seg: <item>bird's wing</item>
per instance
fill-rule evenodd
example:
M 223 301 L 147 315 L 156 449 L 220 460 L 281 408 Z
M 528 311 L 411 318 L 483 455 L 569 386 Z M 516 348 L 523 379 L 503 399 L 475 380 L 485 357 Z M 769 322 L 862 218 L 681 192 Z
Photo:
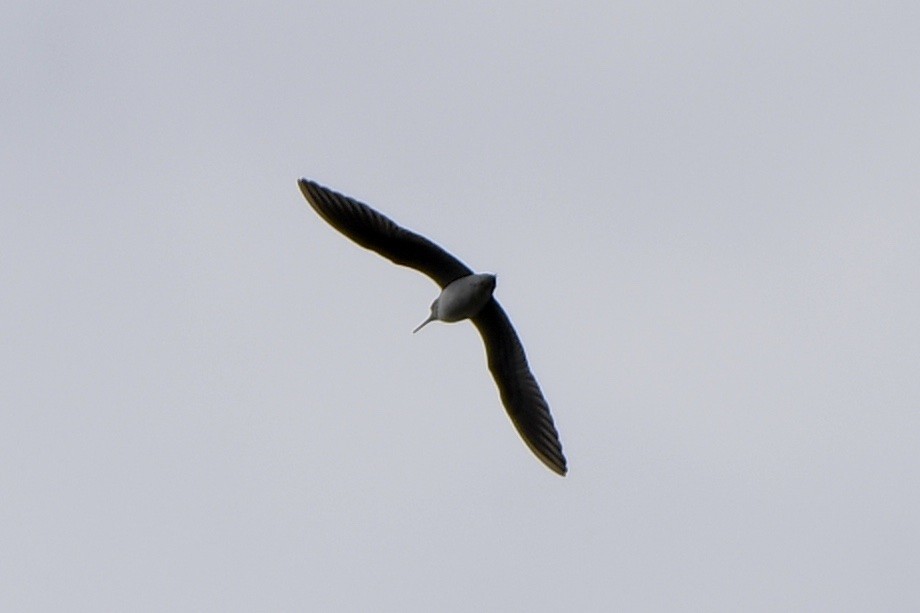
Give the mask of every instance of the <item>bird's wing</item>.
M 413 268 L 427 275 L 442 287 L 459 278 L 474 273 L 465 264 L 428 239 L 399 226 L 388 218 L 362 203 L 305 179 L 301 179 L 298 186 L 312 207 L 324 220 L 360 246 L 374 251 L 397 264 Z
M 482 336 L 486 348 L 488 364 L 499 390 L 501 398 L 511 420 L 524 441 L 537 457 L 556 473 L 564 476 L 567 471 L 566 460 L 563 454 L 561 444 L 547 403 L 543 396 L 539 386 L 529 367 L 523 347 L 508 317 L 493 297 L 472 320 Z

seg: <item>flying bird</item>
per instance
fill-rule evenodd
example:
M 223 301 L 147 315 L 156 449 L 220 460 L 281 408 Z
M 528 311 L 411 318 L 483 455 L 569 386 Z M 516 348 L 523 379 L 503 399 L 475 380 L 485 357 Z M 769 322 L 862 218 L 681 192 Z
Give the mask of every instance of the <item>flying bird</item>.
M 428 239 L 402 227 L 365 204 L 306 179 L 300 179 L 299 186 L 310 205 L 325 221 L 360 246 L 373 251 L 397 264 L 416 269 L 434 280 L 443 289 L 432 304 L 430 315 L 414 332 L 433 321 L 454 322 L 469 318 L 480 332 L 485 345 L 488 365 L 496 383 L 504 406 L 514 426 L 529 448 L 547 467 L 563 477 L 567 471 L 567 465 L 548 405 L 528 364 L 523 347 L 507 315 L 493 296 L 496 280 L 494 275 L 486 273 L 477 274 L 455 257 Z

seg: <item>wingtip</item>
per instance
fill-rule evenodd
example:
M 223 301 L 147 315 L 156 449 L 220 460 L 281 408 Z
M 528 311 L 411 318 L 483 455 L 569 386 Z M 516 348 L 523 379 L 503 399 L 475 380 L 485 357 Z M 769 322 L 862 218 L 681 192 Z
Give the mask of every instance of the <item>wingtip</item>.
M 323 212 L 317 192 L 319 185 L 313 181 L 305 178 L 300 178 L 298 181 L 298 186 L 302 194 L 309 204 L 320 216 L 329 221 L 327 215 Z
M 567 462 L 560 449 L 557 453 L 547 453 L 547 451 L 539 448 L 528 439 L 522 435 L 523 440 L 538 459 L 548 468 L 553 472 L 561 477 L 565 477 L 568 471 Z
M 566 477 L 568 470 L 566 464 L 551 464 L 547 462 L 545 463 L 553 472 L 561 477 Z
M 552 450 L 541 448 L 529 441 L 525 437 L 524 441 L 542 463 L 555 473 L 562 477 L 566 476 L 568 471 L 566 459 L 562 453 L 561 448 L 558 448 L 558 441 L 556 444 L 557 448 Z

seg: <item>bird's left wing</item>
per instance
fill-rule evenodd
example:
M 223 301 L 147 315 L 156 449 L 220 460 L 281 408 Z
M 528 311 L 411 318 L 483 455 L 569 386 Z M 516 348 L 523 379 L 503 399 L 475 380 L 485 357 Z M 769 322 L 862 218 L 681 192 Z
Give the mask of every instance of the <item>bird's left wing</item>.
M 413 268 L 427 275 L 442 287 L 459 278 L 471 274 L 472 270 L 455 257 L 428 239 L 398 225 L 388 218 L 364 204 L 306 179 L 301 179 L 298 186 L 312 207 L 324 220 L 360 246 L 374 251 L 397 264 Z

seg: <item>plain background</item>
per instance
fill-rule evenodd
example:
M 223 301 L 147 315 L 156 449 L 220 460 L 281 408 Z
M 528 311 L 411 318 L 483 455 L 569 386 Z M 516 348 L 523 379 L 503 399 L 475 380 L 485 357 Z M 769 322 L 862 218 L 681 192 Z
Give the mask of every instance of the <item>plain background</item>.
M 6 5 L 0 28 L 0 609 L 10 611 L 475 611 L 907 611 L 920 609 L 920 323 L 920 35 L 917 2 L 610 3 L 260 2 L 63 3 L 38 1 Z M 433 325 L 412 336 L 438 290 L 428 279 L 348 243 L 310 210 L 295 185 L 303 175 L 356 197 L 447 247 L 474 268 L 498 273 L 497 296 L 512 317 L 551 406 L 571 467 L 565 480 L 547 471 L 522 445 L 504 413 L 471 324 Z

